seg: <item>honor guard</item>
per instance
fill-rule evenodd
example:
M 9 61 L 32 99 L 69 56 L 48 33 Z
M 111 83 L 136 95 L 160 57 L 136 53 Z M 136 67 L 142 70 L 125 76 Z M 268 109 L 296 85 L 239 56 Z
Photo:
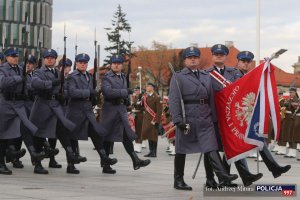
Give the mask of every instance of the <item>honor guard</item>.
M 289 121 L 289 125 L 285 126 L 287 132 L 285 133 L 287 137 L 286 136 L 286 141 L 287 141 L 289 145 L 288 152 L 284 157 L 291 158 L 295 158 L 297 154 L 297 145 L 300 141 L 299 126 L 300 128 L 300 101 L 299 97 L 297 93 L 297 88 L 291 86 L 289 90 L 290 96 L 286 103 L 285 102 L 286 112 L 286 122 Z M 299 156 L 298 159 L 299 161 Z
M 131 112 L 132 112 L 134 116 L 135 132 L 137 135 L 137 139 L 135 140 L 135 144 L 134 149 L 136 153 L 141 153 L 142 147 L 142 138 L 141 131 L 142 133 L 143 116 L 143 112 L 142 99 L 143 95 L 141 89 L 142 88 L 136 87 L 132 96 L 131 95 L 132 101 L 131 99 L 132 104 L 132 108 Z
M 177 127 L 176 132 L 175 149 L 176 153 L 174 161 L 174 188 L 181 190 L 192 190 L 192 187 L 188 186 L 183 180 L 186 154 L 198 153 L 202 152 L 209 162 L 211 168 L 222 181 L 229 181 L 234 180 L 239 177 L 236 175 L 230 175 L 223 166 L 218 150 L 218 145 L 215 133 L 212 115 L 214 111 L 214 105 L 213 92 L 211 86 L 211 80 L 209 74 L 199 69 L 200 59 L 200 52 L 198 48 L 192 47 L 188 47 L 183 51 L 184 69 L 173 75 L 170 84 L 169 103 L 172 120 Z M 181 104 L 183 101 L 184 105 Z
M 144 156 L 145 157 L 157 157 L 158 130 L 159 126 L 161 122 L 162 106 L 160 97 L 155 93 L 155 91 L 156 85 L 152 83 L 148 82 L 146 88 L 146 93 L 143 97 L 142 104 L 144 108 L 143 119 L 142 130 L 141 134 L 142 136 L 142 140 L 148 140 L 149 144 L 149 153 Z
M 18 48 L 8 48 L 5 52 L 7 62 L 3 64 L 0 68 L 0 88 L 1 92 L 0 105 L 1 109 L 0 116 L 1 121 L 0 126 L 0 174 L 12 174 L 12 171 L 7 168 L 5 164 L 5 157 L 7 162 L 12 162 L 25 155 L 26 151 L 25 149 L 20 149 L 22 150 L 16 152 L 14 139 L 21 137 L 21 123 L 33 134 L 37 132 L 37 127 L 32 123 L 28 119 L 24 105 L 25 89 L 26 79 L 23 75 L 23 69 L 18 65 L 19 59 L 19 53 Z
M 127 105 L 129 105 L 128 99 L 129 95 L 133 93 L 132 89 L 128 88 L 125 76 L 122 72 L 124 59 L 121 56 L 115 55 L 111 57 L 111 70 L 103 77 L 101 87 L 105 101 L 103 106 L 102 115 L 103 116 L 102 123 L 104 127 L 108 132 L 104 139 L 105 141 L 105 148 L 107 155 L 110 149 L 109 142 L 122 142 L 124 147 L 126 151 L 132 159 L 133 165 L 134 170 L 144 167 L 150 164 L 150 160 L 143 160 L 139 159 L 134 149 L 132 141 L 136 139 L 137 136 L 130 127 L 128 119 L 127 109 Z M 111 169 L 102 169 L 105 170 L 111 171 Z
M 66 114 L 67 118 L 76 124 L 76 128 L 70 133 L 73 143 L 77 143 L 74 145 L 72 145 L 74 151 L 79 157 L 79 151 L 78 140 L 88 140 L 88 137 L 90 137 L 101 159 L 101 166 L 104 168 L 110 168 L 110 165 L 117 163 L 117 159 L 113 159 L 109 158 L 104 149 L 103 140 L 102 136 L 106 134 L 106 130 L 97 122 L 93 109 L 96 104 L 95 100 L 97 96 L 99 96 L 93 87 L 93 77 L 87 70 L 88 64 L 90 57 L 86 54 L 82 53 L 77 55 L 75 59 L 76 65 L 76 70 L 72 72 L 69 76 L 67 80 L 67 89 L 68 93 L 69 101 Z M 79 174 L 79 170 L 76 169 L 73 163 L 68 162 L 67 173 Z
M 72 131 L 76 128 L 76 124 L 71 121 L 65 117 L 62 107 L 61 103 L 65 102 L 63 93 L 64 89 L 64 85 L 62 85 L 61 74 L 58 70 L 54 68 L 55 63 L 57 56 L 56 51 L 52 49 L 48 49 L 43 52 L 44 66 L 34 71 L 32 81 L 32 88 L 37 92 L 37 97 L 35 101 L 30 115 L 30 119 L 39 129 L 34 137 L 35 146 L 38 152 L 40 152 L 45 148 L 53 150 L 46 141 L 46 138 L 55 138 L 57 137 L 64 148 L 66 152 L 68 162 L 77 163 L 86 161 L 86 159 L 77 157 L 71 147 L 70 137 L 65 131 Z M 43 168 L 41 162 L 36 163 L 34 172 L 40 174 L 48 174 L 48 171 Z M 58 153 L 57 151 L 52 151 L 53 153 L 50 157 Z

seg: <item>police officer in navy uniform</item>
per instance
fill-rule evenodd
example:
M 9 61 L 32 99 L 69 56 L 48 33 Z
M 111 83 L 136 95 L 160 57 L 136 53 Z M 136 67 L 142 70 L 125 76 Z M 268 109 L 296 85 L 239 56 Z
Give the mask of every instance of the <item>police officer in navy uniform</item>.
M 136 139 L 137 135 L 133 131 L 130 126 L 128 119 L 127 109 L 127 105 L 129 105 L 128 98 L 130 94 L 133 94 L 133 90 L 128 88 L 125 75 L 122 73 L 124 60 L 120 55 L 115 55 L 111 57 L 111 70 L 107 72 L 105 76 L 103 77 L 101 87 L 105 101 L 103 106 L 102 115 L 103 116 L 102 123 L 104 127 L 109 133 L 105 136 L 105 148 L 107 155 L 109 152 L 109 142 L 122 142 L 124 147 L 126 151 L 132 159 L 133 165 L 134 170 L 144 167 L 150 164 L 150 160 L 143 160 L 139 159 L 134 149 L 132 141 Z
M 50 156 L 49 164 L 49 168 L 62 168 L 62 165 L 57 162 L 54 155 Z M 66 79 L 71 69 L 72 65 L 72 61 L 70 59 L 66 58 L 66 62 L 64 72 L 64 78 Z M 52 149 L 55 149 L 57 144 L 57 139 L 55 138 L 49 138 L 48 141 Z M 62 102 L 62 107 L 64 112 L 66 111 L 67 97 L 66 93 L 65 95 L 65 102 Z M 61 71 L 63 64 L 63 60 L 62 58 L 59 62 L 57 69 L 61 72 Z M 71 140 L 71 144 L 73 149 L 74 149 L 73 147 L 76 143 L 75 141 Z
M 218 145 L 215 133 L 213 121 L 214 107 L 213 91 L 209 74 L 202 70 L 199 70 L 200 58 L 200 52 L 198 48 L 192 47 L 188 47 L 183 52 L 183 56 L 185 68 L 175 74 L 180 88 L 184 105 L 186 116 L 186 123 L 190 125 L 190 131 L 186 134 L 183 132 L 188 128 L 183 120 L 183 116 L 181 104 L 181 100 L 176 81 L 174 76 L 172 77 L 170 85 L 169 103 L 172 120 L 177 127 L 176 132 L 175 149 L 176 153 L 174 163 L 174 188 L 181 190 L 192 190 L 192 188 L 185 183 L 183 178 L 184 172 L 186 154 L 198 153 L 200 152 L 204 153 L 204 157 L 208 158 L 211 167 L 218 177 L 223 181 L 230 181 L 239 177 L 236 175 L 230 175 L 223 166 L 218 150 Z
M 70 137 L 65 131 L 72 131 L 76 128 L 76 124 L 75 124 L 66 118 L 61 105 L 64 101 L 64 97 L 62 93 L 65 90 L 61 84 L 61 73 L 56 69 L 54 67 L 57 56 L 56 51 L 52 49 L 48 49 L 43 52 L 44 64 L 41 68 L 35 70 L 33 74 L 32 83 L 32 88 L 36 91 L 37 95 L 30 116 L 30 120 L 39 128 L 38 132 L 34 135 L 34 144 L 38 152 L 41 152 L 45 147 L 52 149 L 47 143 L 45 138 L 58 138 L 65 150 L 67 155 L 67 160 L 73 163 L 77 163 L 86 161 L 86 159 L 82 159 L 76 156 L 71 146 Z M 36 162 L 34 173 L 41 174 L 48 174 L 48 171 L 43 168 L 41 162 Z M 53 151 L 52 155 L 57 154 L 57 152 Z
M 260 150 L 259 152 L 263 160 L 269 171 L 271 171 L 274 178 L 281 176 L 281 174 L 286 173 L 291 167 L 291 165 L 281 166 L 279 165 L 272 155 L 270 151 L 267 147 L 266 141 L 263 148 L 261 152 Z M 237 56 L 238 63 L 237 64 L 238 69 L 242 72 L 243 75 L 247 74 L 250 70 L 250 64 L 253 60 L 254 59 L 254 55 L 252 52 L 248 51 L 241 51 Z
M 69 76 L 67 80 L 67 88 L 69 100 L 66 115 L 68 119 L 77 124 L 76 128 L 71 132 L 71 136 L 73 141 L 84 140 L 88 140 L 88 137 L 90 137 L 101 159 L 101 166 L 106 167 L 117 163 L 117 159 L 112 159 L 107 156 L 104 148 L 103 141 L 103 137 L 107 131 L 97 121 L 93 109 L 97 102 L 95 101 L 98 94 L 93 87 L 93 78 L 91 74 L 87 71 L 88 63 L 90 59 L 88 54 L 83 53 L 77 55 L 75 59 L 76 63 L 76 70 L 72 72 Z M 71 173 L 78 174 L 79 170 L 76 169 L 72 163 L 68 163 L 67 173 Z M 74 150 L 75 152 L 79 151 L 79 147 L 77 145 Z
M 242 77 L 242 73 L 238 69 L 231 67 L 225 66 L 226 58 L 229 52 L 228 48 L 224 45 L 220 44 L 216 44 L 211 48 L 213 63 L 214 61 L 214 66 L 207 70 L 208 72 L 215 71 L 219 73 L 224 77 L 231 82 L 233 82 L 241 77 Z M 260 179 L 264 175 L 260 173 L 256 174 L 253 174 L 249 171 L 246 159 L 242 159 L 235 162 L 235 165 L 243 182 L 244 185 L 247 186 L 251 185 L 254 182 Z M 212 172 L 209 168 L 209 166 L 205 165 L 207 169 L 207 181 L 208 185 L 215 185 L 214 177 Z M 220 149 L 223 149 L 223 146 L 221 142 L 221 138 L 219 130 L 217 119 L 214 124 L 218 139 Z M 219 91 L 224 87 L 214 79 L 212 79 L 212 84 L 214 91 Z M 229 182 L 223 182 L 219 185 L 230 187 L 237 187 L 237 184 Z M 224 165 L 230 174 L 230 165 L 228 165 L 227 161 L 224 153 L 223 160 Z M 205 157 L 204 161 L 207 165 L 207 160 Z
M 3 64 L 0 68 L 0 86 L 1 92 L 0 105 L 1 109 L 0 116 L 1 121 L 0 122 L 0 174 L 12 174 L 12 171 L 7 168 L 5 164 L 4 159 L 6 156 L 6 161 L 13 161 L 25 155 L 26 151 L 25 149 L 21 149 L 20 151 L 16 151 L 13 139 L 21 137 L 21 132 L 20 128 L 22 123 L 33 134 L 37 132 L 37 128 L 34 124 L 29 121 L 25 111 L 24 102 L 25 91 L 26 87 L 24 85 L 25 78 L 23 76 L 22 78 L 23 70 L 18 64 L 19 60 L 19 53 L 18 48 L 8 48 L 5 52 L 7 62 Z

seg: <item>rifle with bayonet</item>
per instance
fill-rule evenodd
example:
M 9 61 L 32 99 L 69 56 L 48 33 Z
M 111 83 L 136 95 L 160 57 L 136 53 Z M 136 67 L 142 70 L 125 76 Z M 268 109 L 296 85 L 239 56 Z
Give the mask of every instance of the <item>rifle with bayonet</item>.
M 64 76 L 65 74 L 64 73 L 66 65 L 66 37 L 67 39 L 66 35 L 65 30 L 66 32 L 66 28 L 64 25 L 64 52 L 62 61 L 61 74 L 61 78 L 60 76 L 61 80 L 60 91 L 59 93 L 63 96 L 64 92 L 64 86 L 65 76 Z
M 98 67 L 97 54 L 97 48 L 96 31 L 96 27 L 95 29 L 94 42 L 95 54 L 94 61 L 94 65 L 93 82 L 93 87 L 94 93 L 90 96 L 90 100 L 91 100 L 93 106 L 96 106 L 97 104 L 97 98 L 99 98 L 99 93 L 96 91 L 97 87 L 97 77 L 98 69 L 97 71 Z
M 24 94 L 25 96 L 26 91 L 25 93 L 26 88 L 27 78 L 27 71 L 26 69 L 28 61 L 28 40 L 29 28 L 28 15 L 26 11 L 25 16 L 25 20 L 26 24 L 24 28 L 23 26 L 22 33 L 23 31 L 24 47 L 25 45 L 24 52 L 24 63 L 22 76 L 24 81 L 23 83 L 22 90 L 22 94 Z
M 76 70 L 76 63 L 77 49 L 78 48 L 77 41 L 77 34 L 76 32 L 75 46 L 75 59 L 73 67 L 73 70 Z

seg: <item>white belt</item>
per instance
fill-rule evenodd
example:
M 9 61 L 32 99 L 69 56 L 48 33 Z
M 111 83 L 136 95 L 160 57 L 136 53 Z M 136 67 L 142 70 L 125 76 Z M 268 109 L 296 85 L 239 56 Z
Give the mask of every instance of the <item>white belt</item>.
M 296 116 L 300 116 L 300 113 L 297 113 Z
M 284 113 L 291 114 L 293 113 L 291 111 L 287 111 Z

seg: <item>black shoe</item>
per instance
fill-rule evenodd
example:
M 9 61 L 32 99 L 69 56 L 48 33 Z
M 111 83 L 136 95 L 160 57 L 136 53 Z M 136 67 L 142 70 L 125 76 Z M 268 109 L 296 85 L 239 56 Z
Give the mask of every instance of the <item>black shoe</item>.
M 102 173 L 109 174 L 116 174 L 116 170 L 112 169 L 109 165 L 105 165 L 103 168 L 103 169 Z
M 18 158 L 17 160 L 13 161 L 12 162 L 14 168 L 24 168 L 24 165 L 22 164 L 22 160 L 21 162 Z
M 263 174 L 261 173 L 257 173 L 259 174 L 252 174 L 246 177 L 242 178 L 243 183 L 245 187 L 252 185 L 253 183 L 254 182 L 260 179 L 261 177 L 262 179 Z
M 153 151 L 150 151 L 148 154 L 144 155 L 144 157 L 152 157 Z
M 76 169 L 74 165 L 68 165 L 67 168 L 66 172 L 72 174 L 78 174 L 81 172 L 77 169 Z
M 42 165 L 40 163 L 36 163 L 34 170 L 34 173 L 37 174 L 48 174 L 49 173 L 48 170 L 44 169 Z
M 7 167 L 5 164 L 1 164 L 0 167 L 0 174 L 9 175 L 13 174 L 11 173 L 13 172 L 9 169 Z
M 177 175 L 175 175 L 174 186 L 175 189 L 180 190 L 190 190 L 188 191 L 192 190 L 192 187 L 188 185 L 184 182 L 183 176 Z
M 58 163 L 57 162 L 56 160 L 52 159 L 50 159 L 49 164 L 49 168 L 62 168 L 62 165 Z
M 147 159 L 145 160 L 139 160 L 138 162 L 134 162 L 133 165 L 134 170 L 138 170 L 140 167 L 144 167 L 150 164 L 151 162 L 151 160 Z
M 212 179 L 207 179 L 206 182 L 205 187 L 208 188 L 217 189 L 219 185 L 218 184 L 215 180 L 214 178 Z
M 16 160 L 22 157 L 26 154 L 26 150 L 24 149 L 22 149 L 18 151 L 14 149 L 10 149 L 10 148 L 6 150 L 6 162 L 11 162 Z
M 291 166 L 292 165 L 285 165 L 287 166 L 277 168 L 274 170 L 272 172 L 274 178 L 279 178 L 277 177 L 281 176 L 281 174 L 285 173 L 290 170 Z
M 87 160 L 87 158 L 80 155 L 76 155 L 79 161 L 80 159 L 81 161 L 82 162 L 86 162 Z
M 105 164 L 102 158 L 101 161 L 101 168 L 102 166 L 103 168 L 104 164 L 110 165 L 113 165 L 117 163 L 119 161 L 115 158 L 110 158 L 108 157 L 106 161 L 105 160 Z
M 50 147 L 45 147 L 44 150 L 46 159 L 47 158 L 49 158 L 55 156 L 59 153 L 59 149 L 56 148 L 54 149 Z

